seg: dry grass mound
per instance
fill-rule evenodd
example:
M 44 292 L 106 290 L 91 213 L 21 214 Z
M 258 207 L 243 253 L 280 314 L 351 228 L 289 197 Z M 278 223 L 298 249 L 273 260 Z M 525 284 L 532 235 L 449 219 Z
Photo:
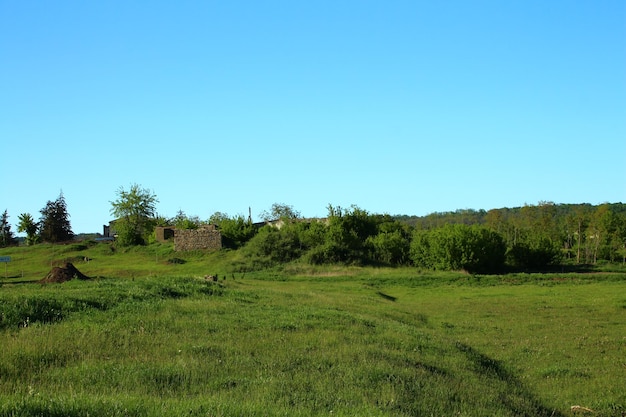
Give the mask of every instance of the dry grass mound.
M 67 261 L 63 267 L 55 267 L 38 283 L 60 283 L 75 279 L 86 280 L 91 278 L 83 274 L 71 263 Z

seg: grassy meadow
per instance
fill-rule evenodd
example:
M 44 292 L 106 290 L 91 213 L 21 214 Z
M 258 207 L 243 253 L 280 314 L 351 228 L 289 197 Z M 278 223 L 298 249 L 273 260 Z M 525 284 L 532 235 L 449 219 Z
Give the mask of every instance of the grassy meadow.
M 626 416 L 626 272 L 527 274 L 477 276 L 460 273 L 431 273 L 408 269 L 330 267 L 316 268 L 295 264 L 269 271 L 243 274 L 229 270 L 239 253 L 175 253 L 168 244 L 114 251 L 109 244 L 61 244 L 0 249 L 0 256 L 11 256 L 12 262 L 0 267 L 0 416 L 533 416 L 570 416 L 574 405 L 594 410 L 579 412 L 592 416 Z M 92 280 L 42 285 L 37 283 L 53 266 L 69 261 Z M 218 283 L 203 279 L 205 275 L 219 274 Z

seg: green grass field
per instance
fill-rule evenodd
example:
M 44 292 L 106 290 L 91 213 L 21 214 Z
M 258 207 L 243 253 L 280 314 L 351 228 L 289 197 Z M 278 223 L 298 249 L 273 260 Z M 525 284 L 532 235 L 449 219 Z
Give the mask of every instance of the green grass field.
M 74 245 L 0 249 L 0 256 L 12 256 L 10 264 L 0 266 L 0 416 L 547 416 L 570 416 L 572 406 L 588 407 L 592 416 L 622 416 L 626 411 L 626 273 L 612 273 L 475 276 L 458 273 L 423 273 L 410 269 L 391 269 L 291 266 L 276 270 L 244 274 L 230 272 L 228 265 L 238 254 L 175 253 L 167 244 L 113 251 L 109 245 Z M 43 285 L 35 283 L 55 265 L 68 260 L 92 280 Z M 218 273 L 219 283 L 207 282 L 203 276 Z

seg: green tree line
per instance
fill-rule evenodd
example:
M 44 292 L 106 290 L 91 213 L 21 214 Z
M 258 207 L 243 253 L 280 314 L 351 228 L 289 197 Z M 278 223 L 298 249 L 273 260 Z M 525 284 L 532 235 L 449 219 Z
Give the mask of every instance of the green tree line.
M 37 222 L 30 213 L 23 213 L 18 216 L 19 222 L 17 225 L 17 231 L 21 233 L 26 233 L 25 243 L 31 245 L 40 242 L 56 243 L 69 241 L 73 240 L 74 236 L 71 226 L 66 202 L 62 192 L 61 192 L 57 199 L 52 201 L 48 201 L 40 211 L 41 216 Z M 6 209 L 0 218 L 0 247 L 12 246 L 18 244 L 18 240 L 15 236 L 8 221 L 9 215 Z
M 279 227 L 262 228 L 242 247 L 247 259 L 252 259 L 255 266 L 267 266 L 300 259 L 312 264 L 332 263 L 382 265 L 412 265 L 422 268 L 442 270 L 467 270 L 471 272 L 498 272 L 506 269 L 537 270 L 560 264 L 594 264 L 599 261 L 626 262 L 626 205 L 621 203 L 593 206 L 589 204 L 559 205 L 549 202 L 510 209 L 506 208 L 487 211 L 462 210 L 450 213 L 437 213 L 422 217 L 396 216 L 372 214 L 356 206 L 347 209 L 329 206 L 327 219 L 306 221 L 298 218 L 282 218 Z
M 334 264 L 405 266 L 442 270 L 466 270 L 472 272 L 496 272 L 511 268 L 522 270 L 536 270 L 560 264 L 595 264 L 600 261 L 626 262 L 626 204 L 618 203 L 592 204 L 556 204 L 548 201 L 522 207 L 485 210 L 462 210 L 418 216 L 374 214 L 356 206 L 346 208 L 329 205 L 327 217 L 323 219 L 304 219 L 292 206 L 277 203 L 261 214 L 265 223 L 253 224 L 250 216 L 232 216 L 216 211 L 206 222 L 195 216 L 188 216 L 181 210 L 171 219 L 156 215 L 156 194 L 135 184 L 127 190 L 119 187 L 116 200 L 111 202 L 111 214 L 116 217 L 117 245 L 147 244 L 153 237 L 154 225 L 171 225 L 184 229 L 197 228 L 204 224 L 215 224 L 221 232 L 224 248 L 242 251 L 242 268 L 267 267 L 297 260 L 313 264 Z M 42 218 L 37 222 L 27 213 L 20 214 L 18 231 L 27 233 L 26 243 L 67 241 L 73 237 L 63 193 L 56 200 L 48 202 L 40 212 Z M 6 246 L 15 243 L 5 209 L 0 226 L 0 244 Z

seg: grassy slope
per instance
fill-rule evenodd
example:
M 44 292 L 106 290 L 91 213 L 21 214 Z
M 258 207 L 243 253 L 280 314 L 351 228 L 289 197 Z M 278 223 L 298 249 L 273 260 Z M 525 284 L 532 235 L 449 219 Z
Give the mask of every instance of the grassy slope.
M 109 278 L 56 285 L 8 284 L 0 287 L 0 306 L 5 326 L 0 331 L 0 416 L 69 415 L 330 415 L 381 415 L 551 416 L 568 415 L 570 406 L 580 404 L 594 409 L 597 415 L 618 415 L 626 409 L 625 276 L 605 275 L 592 278 L 572 275 L 497 277 L 473 277 L 457 274 L 421 275 L 409 270 L 330 268 L 326 269 L 252 274 L 233 280 L 226 267 L 228 254 L 184 254 L 184 264 L 170 264 L 166 260 L 181 257 L 164 244 L 115 254 L 104 244 L 85 249 L 71 246 L 61 247 L 12 248 L 0 252 L 13 257 L 5 283 L 40 279 L 60 260 L 72 260 L 84 274 Z M 218 285 L 196 278 L 215 272 L 229 276 Z M 25 328 L 24 315 L 32 317 Z

